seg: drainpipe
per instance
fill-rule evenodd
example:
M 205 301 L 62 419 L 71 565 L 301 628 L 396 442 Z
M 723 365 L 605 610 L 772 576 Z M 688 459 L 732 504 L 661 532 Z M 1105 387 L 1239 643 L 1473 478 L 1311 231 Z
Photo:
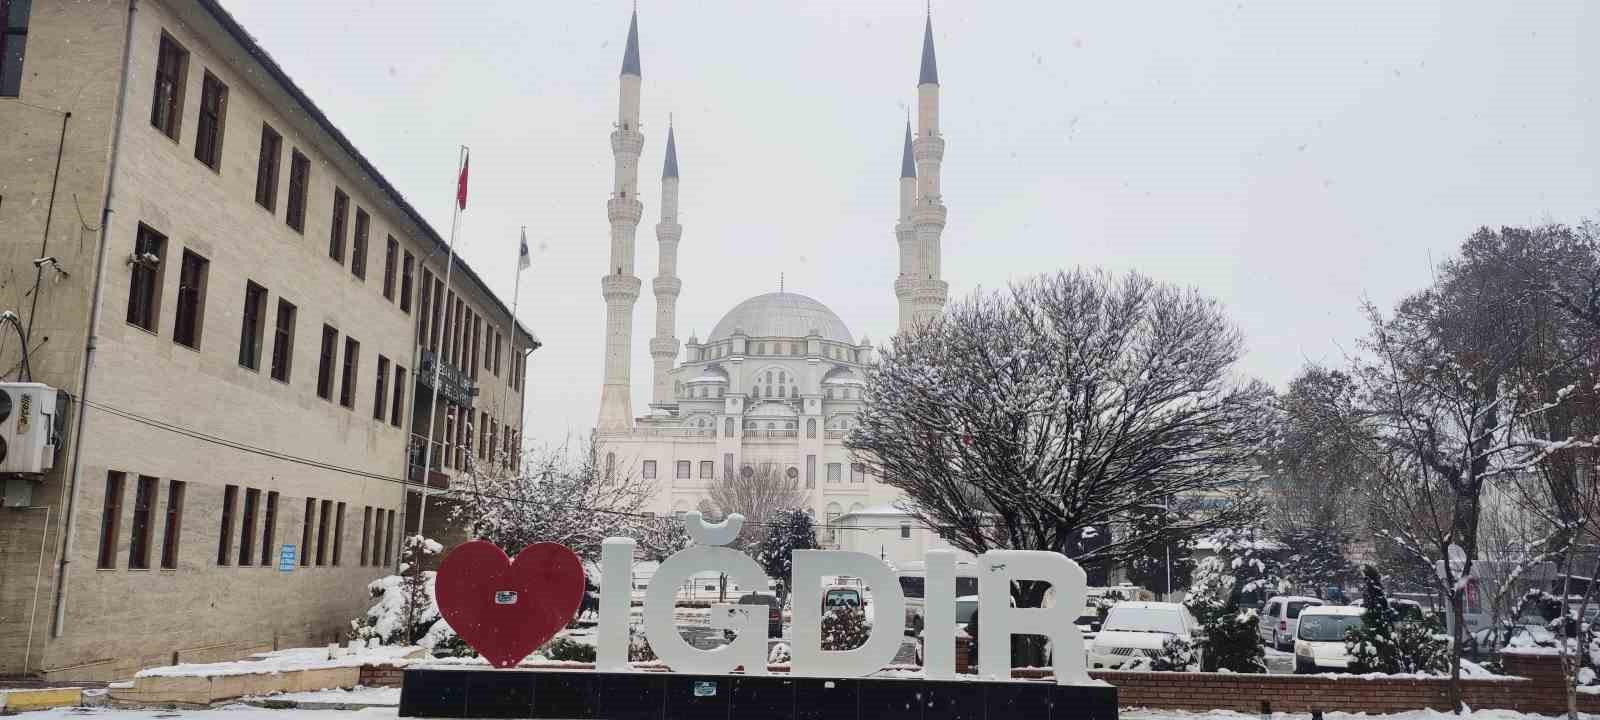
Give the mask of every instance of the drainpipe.
M 129 0 L 119 83 L 114 115 L 104 203 L 100 221 L 100 235 L 80 387 L 78 422 L 75 429 L 65 515 L 61 524 L 64 536 L 58 563 L 54 601 L 54 617 L 52 637 L 62 637 L 66 624 L 65 617 L 68 586 L 66 580 L 75 544 L 75 508 L 79 492 L 81 451 L 86 423 L 91 374 L 97 342 L 96 332 L 100 318 L 102 287 L 109 237 L 109 222 L 112 211 L 126 93 L 130 71 L 131 44 L 137 0 Z

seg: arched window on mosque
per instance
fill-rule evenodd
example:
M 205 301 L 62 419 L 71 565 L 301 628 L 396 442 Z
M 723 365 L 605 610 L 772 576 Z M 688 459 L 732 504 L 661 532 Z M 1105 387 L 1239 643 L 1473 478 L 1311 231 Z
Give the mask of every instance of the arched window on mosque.
M 790 396 L 794 398 L 798 398 L 799 396 L 798 390 L 797 386 L 791 386 Z
M 775 430 L 775 424 L 769 421 L 766 425 L 766 430 L 770 432 Z
M 816 436 L 816 419 L 808 419 L 807 422 L 806 437 L 813 440 Z
M 779 371 L 778 376 L 778 383 L 783 384 L 787 382 L 786 377 L 786 373 L 783 371 Z
M 779 387 L 778 398 L 786 398 L 786 388 L 781 386 Z
M 734 437 L 734 420 L 728 417 L 725 421 L 725 437 L 731 438 Z
M 744 479 L 748 480 L 754 476 L 754 467 L 747 464 L 740 468 L 740 476 Z
M 608 452 L 606 458 L 605 476 L 608 481 L 614 478 L 616 457 L 614 453 Z

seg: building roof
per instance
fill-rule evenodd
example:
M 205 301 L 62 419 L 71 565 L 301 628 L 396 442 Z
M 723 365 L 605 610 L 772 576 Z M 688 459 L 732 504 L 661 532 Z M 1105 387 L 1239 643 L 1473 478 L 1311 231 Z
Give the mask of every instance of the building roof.
M 355 161 L 366 175 L 434 244 L 440 254 L 448 253 L 448 243 L 331 121 L 326 115 L 253 38 L 220 4 L 219 0 L 196 0 L 198 6 L 208 14 L 255 60 L 262 65 L 271 79 L 276 82 L 335 143 Z M 511 316 L 510 308 L 496 295 L 469 265 L 457 257 L 455 261 L 455 268 L 462 273 L 507 316 Z M 532 331 L 513 318 L 515 325 L 531 342 L 532 349 L 538 349 L 543 344 Z
M 927 19 L 925 27 L 925 33 L 921 59 L 921 63 L 919 84 L 939 84 L 930 15 Z
M 812 330 L 818 331 L 824 339 L 854 345 L 854 340 L 845 323 L 830 309 L 815 299 L 791 292 L 777 292 L 755 296 L 740 303 L 722 317 L 707 339 L 707 343 L 728 339 L 738 330 L 751 337 L 807 337 Z
M 917 175 L 913 156 L 911 123 L 908 116 L 906 124 L 901 174 L 901 178 L 908 178 L 915 179 Z
M 637 11 L 635 10 L 631 16 L 624 58 L 620 75 L 632 75 L 641 77 L 637 24 Z
M 883 504 L 858 510 L 850 511 L 839 517 L 844 518 L 858 516 L 888 516 L 910 518 L 910 514 L 890 504 Z

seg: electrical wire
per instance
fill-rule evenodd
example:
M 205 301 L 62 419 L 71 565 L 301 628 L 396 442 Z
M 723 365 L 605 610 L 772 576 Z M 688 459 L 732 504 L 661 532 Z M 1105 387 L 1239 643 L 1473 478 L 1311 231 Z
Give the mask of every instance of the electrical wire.
M 418 485 L 405 479 L 282 452 L 227 439 L 94 401 L 84 401 L 83 405 L 127 420 L 215 445 L 276 460 L 367 479 L 408 486 Z M 670 515 L 656 515 L 589 507 L 577 504 L 561 503 L 538 503 L 527 499 L 466 488 L 452 488 L 450 493 L 528 505 L 549 505 L 559 508 L 661 523 L 682 521 Z M 881 526 L 832 526 L 831 530 L 873 531 L 900 530 L 901 524 Z M 773 528 L 780 527 L 781 523 L 747 520 L 744 525 Z

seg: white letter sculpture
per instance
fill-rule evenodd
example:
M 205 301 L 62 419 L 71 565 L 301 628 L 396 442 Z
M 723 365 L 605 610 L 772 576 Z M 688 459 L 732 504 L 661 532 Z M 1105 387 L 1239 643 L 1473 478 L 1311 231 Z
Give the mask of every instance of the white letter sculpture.
M 867 554 L 841 551 L 795 550 L 792 559 L 795 590 L 792 599 L 792 674 L 803 676 L 857 677 L 877 672 L 894 660 L 903 639 L 905 600 L 897 579 L 879 559 Z M 821 646 L 821 615 L 822 595 L 821 578 L 824 574 L 860 577 L 872 591 L 872 628 L 864 646 L 846 651 L 822 651 Z
M 608 538 L 602 542 L 598 634 L 596 658 L 596 669 L 603 671 L 629 671 L 628 644 L 629 612 L 631 608 L 631 567 L 635 544 L 631 538 Z
M 980 556 L 979 653 L 980 671 L 991 680 L 1010 681 L 1010 637 L 1017 634 L 1044 635 L 1052 641 L 1054 673 L 1057 684 L 1088 684 L 1090 680 L 1086 672 L 1083 639 L 1074 622 L 1086 599 L 1086 575 L 1078 564 L 1061 554 L 1047 551 L 991 550 Z M 1054 606 L 1046 608 L 1011 608 L 1010 584 L 1019 581 L 1047 581 L 1055 591 Z M 927 627 L 934 632 L 931 616 Z
M 689 536 L 697 543 L 671 556 L 660 564 L 647 589 L 644 605 L 646 635 L 659 658 L 675 672 L 702 674 L 723 674 L 742 666 L 747 675 L 767 675 L 767 605 L 717 605 L 712 609 L 711 627 L 736 631 L 737 637 L 733 643 L 713 650 L 701 650 L 687 643 L 678 632 L 673 619 L 674 602 L 677 589 L 697 572 L 712 570 L 727 574 L 743 591 L 766 590 L 769 580 L 757 563 L 747 555 L 729 548 L 713 546 L 728 543 L 737 537 L 744 521 L 741 514 L 731 514 L 723 523 L 712 525 L 704 523 L 699 512 L 689 512 L 684 519 Z
M 942 680 L 955 679 L 955 637 L 956 621 L 955 578 L 956 556 L 953 550 L 929 550 L 925 556 L 923 644 L 924 648 L 924 671 L 927 679 Z

